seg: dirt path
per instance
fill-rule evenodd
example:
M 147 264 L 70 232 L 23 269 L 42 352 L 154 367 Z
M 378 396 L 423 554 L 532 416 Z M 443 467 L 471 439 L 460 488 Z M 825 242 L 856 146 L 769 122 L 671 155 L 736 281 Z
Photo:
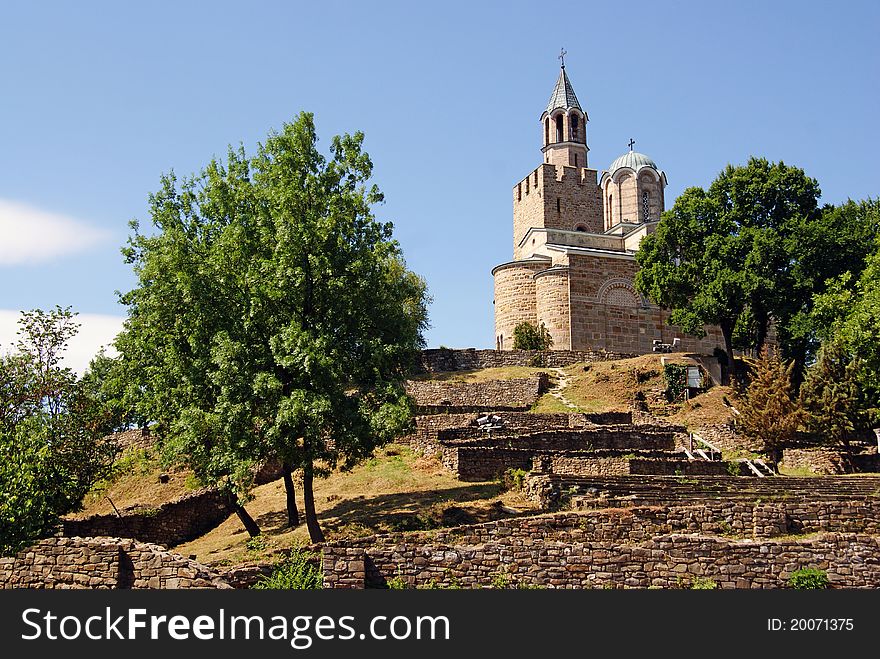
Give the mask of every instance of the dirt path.
M 570 384 L 570 376 L 561 368 L 552 368 L 555 375 L 555 383 L 548 392 L 550 395 L 558 400 L 565 406 L 573 411 L 579 411 L 578 406 L 573 403 L 565 396 L 564 391 Z

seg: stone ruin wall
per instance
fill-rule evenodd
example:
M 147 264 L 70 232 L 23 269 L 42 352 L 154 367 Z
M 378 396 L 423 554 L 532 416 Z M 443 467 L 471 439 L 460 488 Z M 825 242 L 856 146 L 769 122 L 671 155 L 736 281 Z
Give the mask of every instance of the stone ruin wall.
M 714 579 L 722 588 L 782 588 L 791 572 L 804 567 L 817 567 L 826 570 L 833 587 L 880 587 L 879 502 L 815 502 L 759 504 L 717 502 L 712 505 L 596 511 L 585 514 L 569 513 L 503 520 L 433 532 L 385 535 L 326 544 L 323 557 L 325 588 L 383 588 L 391 578 L 403 578 L 410 587 L 432 583 L 486 588 L 501 574 L 517 584 L 555 588 L 628 587 L 682 587 L 698 576 Z M 804 538 L 789 537 L 792 527 L 823 534 Z M 717 537 L 714 533 L 725 533 L 735 537 Z
M 512 433 L 550 431 L 565 428 L 580 428 L 590 425 L 628 425 L 632 423 L 632 414 L 628 412 L 584 413 L 550 413 L 538 414 L 526 412 L 505 412 L 500 415 L 505 425 L 502 429 L 493 431 L 493 435 Z M 479 413 L 468 413 L 450 414 L 449 413 L 416 416 L 415 427 L 410 434 L 398 440 L 401 444 L 409 445 L 412 449 L 427 455 L 438 453 L 441 449 L 439 441 L 442 432 L 444 438 L 473 437 L 479 432 L 476 423 Z
M 603 449 L 588 451 L 519 449 L 498 447 L 488 448 L 474 447 L 444 447 L 441 451 L 441 462 L 461 480 L 468 482 L 493 480 L 499 478 L 508 469 L 533 470 L 536 460 L 541 460 L 543 468 L 549 468 L 554 475 L 567 476 L 677 475 L 681 476 L 708 475 L 716 476 L 728 473 L 726 463 L 678 458 L 662 451 L 646 451 L 627 449 Z
M 407 392 L 414 400 L 419 414 L 442 413 L 459 413 L 479 411 L 525 411 L 532 407 L 549 387 L 549 376 L 545 373 L 539 373 L 535 376 L 529 378 L 480 382 L 452 382 L 428 380 L 424 381 L 419 380 L 407 381 L 406 386 Z
M 220 576 L 202 564 L 167 551 L 162 547 L 129 539 L 107 538 L 56 537 L 43 540 L 11 557 L 0 558 L 0 588 L 83 589 L 136 589 L 231 588 Z
M 827 475 L 836 475 L 855 472 L 875 472 L 880 471 L 880 457 L 874 448 L 870 452 L 847 455 L 842 449 L 829 447 L 815 447 L 811 448 L 789 448 L 783 450 L 782 461 L 782 466 L 793 469 L 801 469 L 808 470 L 816 474 Z
M 141 541 L 171 547 L 195 539 L 223 522 L 231 513 L 225 496 L 216 489 L 205 488 L 147 510 L 135 508 L 122 510 L 120 514 L 95 515 L 82 519 L 62 519 L 62 534 L 68 537 L 79 536 L 83 537 L 102 536 L 134 538 Z

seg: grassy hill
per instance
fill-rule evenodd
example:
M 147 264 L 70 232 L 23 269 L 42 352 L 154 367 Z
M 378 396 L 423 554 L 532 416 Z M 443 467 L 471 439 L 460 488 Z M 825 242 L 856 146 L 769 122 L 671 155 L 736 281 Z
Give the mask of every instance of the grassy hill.
M 407 447 L 392 444 L 349 472 L 338 471 L 315 481 L 316 509 L 328 539 L 399 530 L 419 530 L 477 522 L 535 512 L 533 505 L 498 482 L 464 483 L 457 480 L 433 457 L 416 455 Z M 657 398 L 665 387 L 658 355 L 645 355 L 631 359 L 575 365 L 561 369 L 511 367 L 426 375 L 422 379 L 469 382 L 528 377 L 539 372 L 550 372 L 554 385 L 565 381 L 564 396 L 582 412 L 627 411 L 637 391 L 644 393 L 647 399 Z M 177 552 L 209 564 L 227 564 L 263 560 L 277 550 L 309 543 L 305 524 L 293 530 L 286 527 L 285 494 L 282 480 L 256 487 L 247 508 L 264 532 L 259 539 L 250 539 L 234 515 L 204 536 L 175 548 Z M 98 484 L 85 500 L 85 510 L 77 516 L 108 514 L 130 507 L 150 508 L 200 487 L 193 475 L 184 469 L 170 469 L 146 451 L 130 452 L 118 463 L 111 478 Z M 668 414 L 667 420 L 691 427 L 725 421 L 730 413 L 722 398 L 736 400 L 731 389 L 716 387 L 682 405 L 652 409 L 654 413 Z M 534 412 L 573 411 L 548 393 L 535 405 Z

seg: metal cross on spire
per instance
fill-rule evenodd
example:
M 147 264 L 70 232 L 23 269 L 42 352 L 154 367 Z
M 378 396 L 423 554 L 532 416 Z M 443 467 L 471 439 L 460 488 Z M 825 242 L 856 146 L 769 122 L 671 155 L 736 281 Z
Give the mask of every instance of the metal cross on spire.
M 635 143 L 635 141 L 631 138 L 628 144 L 630 151 L 633 151 L 633 146 Z
M 563 48 L 562 48 L 558 57 L 561 61 L 561 68 L 564 68 L 565 66 L 564 62 L 564 58 L 567 53 L 567 51 Z

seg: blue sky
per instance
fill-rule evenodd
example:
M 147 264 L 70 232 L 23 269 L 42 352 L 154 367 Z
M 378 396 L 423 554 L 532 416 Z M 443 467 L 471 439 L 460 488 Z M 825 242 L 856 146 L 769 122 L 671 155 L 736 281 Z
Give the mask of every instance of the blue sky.
M 880 2 L 629 2 L 236 2 L 44 2 L 5 4 L 0 11 L 0 344 L 8 345 L 17 310 L 68 304 L 84 315 L 77 365 L 113 334 L 124 312 L 113 291 L 130 289 L 135 280 L 119 253 L 132 217 L 147 223 L 146 200 L 163 172 L 192 173 L 239 141 L 249 150 L 269 132 L 302 110 L 314 111 L 323 148 L 333 134 L 363 130 L 386 201 L 377 215 L 393 222 L 410 267 L 426 278 L 432 295 L 430 345 L 489 347 L 493 344 L 491 267 L 511 258 L 511 187 L 540 162 L 540 116 L 558 74 L 558 49 L 565 47 L 568 74 L 589 117 L 590 165 L 601 170 L 625 150 L 630 137 L 668 173 L 667 208 L 688 185 L 706 186 L 727 163 L 744 163 L 753 154 L 802 167 L 822 185 L 824 203 L 877 196 L 880 177 L 880 47 Z

